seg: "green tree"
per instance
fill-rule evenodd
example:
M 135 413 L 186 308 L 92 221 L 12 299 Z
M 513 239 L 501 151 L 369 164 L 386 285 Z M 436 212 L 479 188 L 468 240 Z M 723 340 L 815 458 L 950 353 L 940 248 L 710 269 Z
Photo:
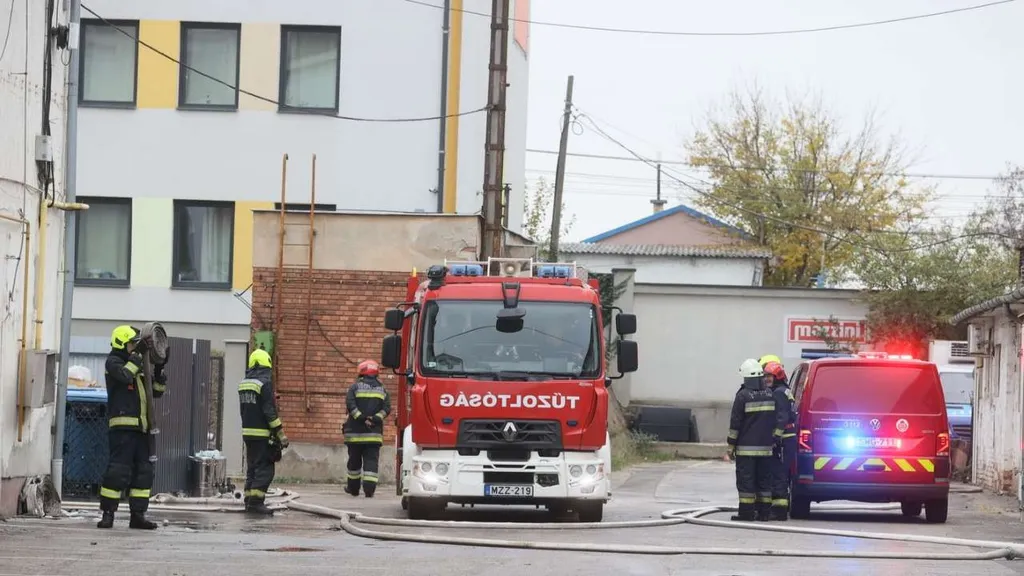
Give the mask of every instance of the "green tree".
M 1016 283 L 1017 272 L 1016 255 L 990 236 L 969 236 L 986 233 L 983 213 L 978 213 L 965 226 L 958 228 L 948 224 L 933 230 L 927 235 L 892 235 L 878 241 L 880 251 L 866 254 L 858 265 L 856 274 L 868 289 L 862 295 L 868 306 L 868 329 L 874 342 L 900 342 L 923 350 L 928 339 L 962 339 L 966 337 L 963 326 L 953 327 L 948 320 L 961 310 L 1006 292 Z
M 523 234 L 539 245 L 538 257 L 542 259 L 548 259 L 551 235 L 551 209 L 553 205 L 554 188 L 543 178 L 538 178 L 532 191 L 528 190 L 524 196 Z M 576 217 L 567 213 L 564 201 L 562 202 L 562 210 L 560 238 L 564 241 L 574 225 Z
M 687 144 L 688 160 L 694 166 L 706 170 L 710 194 L 695 194 L 695 204 L 729 221 L 752 236 L 758 244 L 771 248 L 775 257 L 766 270 L 765 285 L 806 286 L 824 267 L 833 279 L 846 273 L 859 255 L 855 244 L 868 232 L 887 229 L 921 215 L 929 190 L 911 191 L 902 174 L 905 170 L 897 140 L 882 141 L 869 115 L 857 132 L 845 135 L 838 120 L 817 102 L 794 102 L 777 106 L 755 89 L 744 93 L 733 91 L 724 114 L 709 113 L 706 123 Z

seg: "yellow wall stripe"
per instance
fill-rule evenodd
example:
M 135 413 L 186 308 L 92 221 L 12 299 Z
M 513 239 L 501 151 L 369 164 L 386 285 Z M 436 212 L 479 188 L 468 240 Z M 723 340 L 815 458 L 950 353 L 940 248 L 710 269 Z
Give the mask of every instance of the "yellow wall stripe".
M 173 109 L 177 108 L 178 78 L 178 64 L 140 43 L 138 50 L 138 89 L 137 108 Z M 180 53 L 180 21 L 164 21 L 142 20 L 139 29 L 139 41 L 177 59 Z
M 277 100 L 279 93 L 280 33 L 280 25 L 271 23 L 243 23 L 241 27 L 240 68 L 239 80 L 240 88 L 268 99 Z M 239 110 L 277 111 L 277 105 L 240 92 L 239 97 Z
M 460 111 L 460 97 L 463 29 L 463 0 L 452 0 L 450 8 L 449 55 L 448 83 L 446 88 L 448 117 L 446 121 L 445 164 L 443 209 L 445 213 L 456 213 L 459 128 L 459 117 L 454 115 Z
M 234 226 L 233 283 L 233 287 L 237 292 L 246 289 L 252 282 L 253 275 L 252 271 L 253 261 L 253 211 L 273 209 L 274 202 L 236 201 L 235 206 Z

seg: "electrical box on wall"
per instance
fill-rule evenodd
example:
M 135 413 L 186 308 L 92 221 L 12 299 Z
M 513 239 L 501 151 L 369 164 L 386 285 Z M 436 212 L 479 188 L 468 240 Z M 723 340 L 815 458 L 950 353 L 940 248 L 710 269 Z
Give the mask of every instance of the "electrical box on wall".
M 47 350 L 27 350 L 26 355 L 26 381 L 22 401 L 22 406 L 33 408 L 40 408 L 55 401 L 57 355 L 55 351 Z
M 253 338 L 253 350 L 264 348 L 272 357 L 274 352 L 274 331 L 264 330 L 255 332 Z

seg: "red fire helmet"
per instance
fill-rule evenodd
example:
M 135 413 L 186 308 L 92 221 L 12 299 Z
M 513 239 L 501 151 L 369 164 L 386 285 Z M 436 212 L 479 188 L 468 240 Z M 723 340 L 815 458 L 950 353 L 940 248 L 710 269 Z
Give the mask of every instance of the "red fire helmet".
M 358 364 L 358 374 L 361 376 L 377 376 L 379 373 L 379 365 L 376 361 L 370 360 L 364 360 Z

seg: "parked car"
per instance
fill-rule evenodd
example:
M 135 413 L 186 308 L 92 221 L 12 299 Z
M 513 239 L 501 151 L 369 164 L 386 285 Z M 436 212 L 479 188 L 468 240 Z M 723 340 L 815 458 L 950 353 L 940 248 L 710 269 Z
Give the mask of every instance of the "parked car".
M 974 366 L 969 364 L 949 364 L 937 366 L 946 402 L 947 415 L 950 425 L 952 439 L 959 439 L 970 441 L 972 437 L 973 401 L 975 384 L 974 379 Z

